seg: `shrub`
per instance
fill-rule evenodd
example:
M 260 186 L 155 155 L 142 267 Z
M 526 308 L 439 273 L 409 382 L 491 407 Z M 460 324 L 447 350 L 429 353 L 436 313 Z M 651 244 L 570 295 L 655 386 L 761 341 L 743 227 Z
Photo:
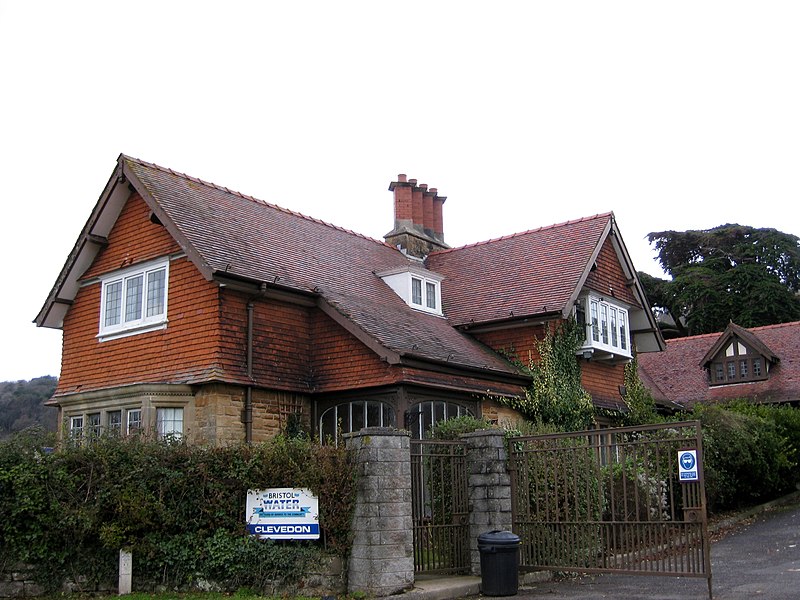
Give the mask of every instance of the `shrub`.
M 786 480 L 793 467 L 788 453 L 787 438 L 782 435 L 776 423 L 768 418 L 715 405 L 699 405 L 694 408 L 692 418 L 699 419 L 702 425 L 705 462 L 704 467 L 707 497 L 710 507 L 715 511 L 742 507 L 773 498 L 789 489 L 795 482 Z
M 79 575 L 84 590 L 96 590 L 101 583 L 115 578 L 119 548 L 133 551 L 139 585 L 181 587 L 203 580 L 216 582 L 228 590 L 243 586 L 257 587 L 272 582 L 299 577 L 310 558 L 327 549 L 345 557 L 350 546 L 350 522 L 355 502 L 355 471 L 345 448 L 321 447 L 306 438 L 279 436 L 262 445 L 213 448 L 131 438 L 101 437 L 84 446 L 68 445 L 56 453 L 43 453 L 41 449 L 52 440 L 32 431 L 0 444 L 0 541 L 0 570 L 18 562 L 42 566 L 33 575 L 47 590 L 54 591 L 67 579 L 75 581 Z M 322 543 L 300 542 L 277 544 L 246 536 L 244 511 L 247 489 L 270 487 L 305 487 L 319 496 Z

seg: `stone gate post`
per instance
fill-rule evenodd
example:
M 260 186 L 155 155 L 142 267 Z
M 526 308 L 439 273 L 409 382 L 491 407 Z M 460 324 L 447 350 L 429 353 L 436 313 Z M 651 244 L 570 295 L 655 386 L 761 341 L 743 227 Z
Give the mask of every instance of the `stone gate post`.
M 462 435 L 461 439 L 466 443 L 467 448 L 466 452 L 470 507 L 470 527 L 471 571 L 473 575 L 480 575 L 480 557 L 477 541 L 479 535 L 488 531 L 497 530 L 511 531 L 512 523 L 511 479 L 507 467 L 507 453 L 505 448 L 503 431 L 488 429 Z
M 414 582 L 412 499 L 411 489 L 410 438 L 409 433 L 387 428 L 366 428 L 347 437 L 347 448 L 354 451 L 358 466 L 359 480 L 353 526 L 354 536 L 348 571 L 348 593 L 359 592 L 378 597 L 394 594 L 413 587 Z

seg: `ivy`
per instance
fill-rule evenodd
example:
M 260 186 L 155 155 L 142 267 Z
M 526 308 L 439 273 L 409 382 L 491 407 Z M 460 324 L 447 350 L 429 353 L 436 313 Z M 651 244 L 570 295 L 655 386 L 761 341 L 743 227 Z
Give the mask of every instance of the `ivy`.
M 655 402 L 651 392 L 642 382 L 638 373 L 638 360 L 635 354 L 633 360 L 626 364 L 624 370 L 624 385 L 625 389 L 624 400 L 628 409 L 621 419 L 622 424 L 631 426 L 657 423 L 664 420 L 657 412 Z
M 591 397 L 581 385 L 581 369 L 576 355 L 583 338 L 583 330 L 573 318 L 548 328 L 543 338 L 536 343 L 539 360 L 532 360 L 524 367 L 532 379 L 531 385 L 526 389 L 524 398 L 497 399 L 501 402 L 520 412 L 524 417 L 541 425 L 554 425 L 564 431 L 574 431 L 587 429 L 593 424 L 594 409 Z

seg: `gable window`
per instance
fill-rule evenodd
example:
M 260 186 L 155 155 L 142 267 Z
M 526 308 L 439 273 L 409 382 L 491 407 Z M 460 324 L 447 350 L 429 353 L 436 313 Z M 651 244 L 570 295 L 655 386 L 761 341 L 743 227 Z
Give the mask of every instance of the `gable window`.
M 166 327 L 167 315 L 168 260 L 162 260 L 147 263 L 133 268 L 115 272 L 102 278 L 100 327 L 99 336 L 103 340 Z
M 611 357 L 620 356 L 631 358 L 628 319 L 628 312 L 626 308 L 604 298 L 589 295 L 578 300 L 576 304 L 576 316 L 581 324 L 586 327 L 586 337 L 579 352 L 595 351 L 595 357 Z M 588 313 L 588 322 L 585 321 Z

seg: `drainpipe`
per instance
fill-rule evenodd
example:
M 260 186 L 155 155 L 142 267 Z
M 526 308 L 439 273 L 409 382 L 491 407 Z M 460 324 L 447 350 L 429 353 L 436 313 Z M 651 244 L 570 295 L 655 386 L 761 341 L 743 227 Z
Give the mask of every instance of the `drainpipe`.
M 247 314 L 246 364 L 246 372 L 249 382 L 253 380 L 253 348 L 254 326 L 254 302 L 264 296 L 267 288 L 266 283 L 261 282 L 259 293 L 249 299 L 246 306 Z M 247 444 L 252 444 L 252 392 L 253 388 L 252 384 L 248 383 L 246 390 L 245 403 L 243 414 L 243 420 L 245 427 L 245 440 Z

